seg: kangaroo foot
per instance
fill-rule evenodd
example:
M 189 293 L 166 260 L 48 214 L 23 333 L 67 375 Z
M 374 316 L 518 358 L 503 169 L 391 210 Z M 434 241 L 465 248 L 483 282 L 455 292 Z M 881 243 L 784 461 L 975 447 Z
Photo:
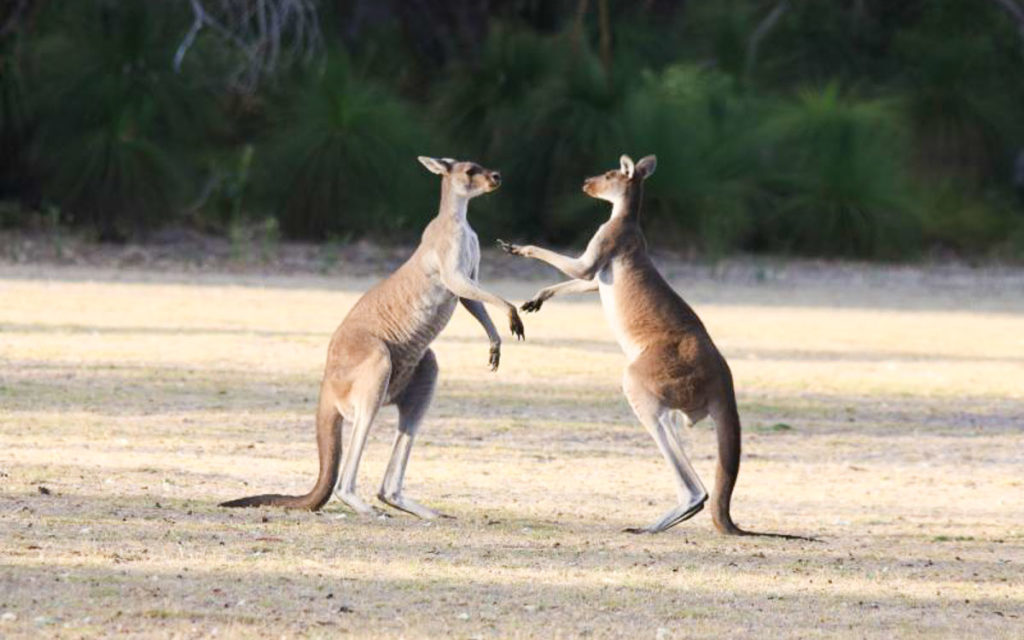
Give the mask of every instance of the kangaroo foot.
M 697 502 L 692 504 L 681 504 L 665 513 L 662 517 L 647 527 L 630 527 L 622 531 L 635 534 L 649 533 L 647 534 L 659 533 L 691 518 L 702 510 L 707 499 L 706 496 Z
M 423 519 L 432 520 L 438 518 L 454 518 L 452 516 L 442 513 L 421 504 L 400 494 L 389 494 L 382 492 L 378 494 L 378 499 L 382 502 L 394 508 L 418 517 Z
M 358 515 L 372 515 L 376 512 L 374 508 L 363 500 L 353 492 L 347 492 L 335 491 L 334 498 L 340 501 L 347 506 Z

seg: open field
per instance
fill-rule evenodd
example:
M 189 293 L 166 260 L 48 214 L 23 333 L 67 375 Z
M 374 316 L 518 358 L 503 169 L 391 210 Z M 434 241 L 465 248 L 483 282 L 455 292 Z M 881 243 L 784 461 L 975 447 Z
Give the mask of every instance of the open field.
M 489 374 L 484 332 L 461 309 L 436 345 L 442 379 L 409 468 L 408 495 L 458 517 L 430 523 L 399 515 L 360 520 L 332 502 L 321 514 L 218 509 L 216 502 L 259 491 L 303 492 L 314 479 L 313 410 L 327 338 L 370 280 L 311 276 L 195 275 L 0 265 L 0 637 L 167 636 L 562 637 L 877 637 L 1020 638 L 1024 631 L 1024 271 L 918 271 L 860 267 L 668 269 L 732 364 L 745 428 L 745 454 L 734 502 L 734 518 L 745 528 L 817 536 L 820 542 L 718 536 L 706 512 L 660 536 L 632 536 L 619 530 L 655 519 L 674 499 L 669 470 L 617 391 L 624 359 L 612 341 L 595 296 L 556 300 L 526 320 L 527 342 L 506 340 L 500 372 Z M 396 412 L 388 407 L 373 430 L 359 478 L 362 496 L 374 496 L 394 431 Z M 713 475 L 714 431 L 703 422 L 690 433 L 694 464 L 710 487 Z M 500 280 L 484 272 L 490 288 L 518 301 L 530 296 L 540 281 Z

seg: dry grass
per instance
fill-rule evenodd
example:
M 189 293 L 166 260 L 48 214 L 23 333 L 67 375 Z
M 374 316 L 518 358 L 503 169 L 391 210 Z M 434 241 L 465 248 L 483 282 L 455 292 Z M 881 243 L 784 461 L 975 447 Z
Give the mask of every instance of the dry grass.
M 489 374 L 483 333 L 461 310 L 436 346 L 443 382 L 410 465 L 409 494 L 458 517 L 430 524 L 404 516 L 358 519 L 333 503 L 321 514 L 218 510 L 215 502 L 258 491 L 305 491 L 313 480 L 312 414 L 326 340 L 368 280 L 133 275 L 134 283 L 112 271 L 0 267 L 0 637 L 131 635 L 188 636 L 545 637 L 1020 637 L 1024 626 L 1024 310 L 1020 299 L 1024 273 L 1002 273 L 1015 295 L 968 271 L 937 277 L 885 279 L 882 271 L 839 268 L 748 280 L 699 274 L 677 279 L 733 365 L 745 427 L 745 456 L 733 509 L 738 523 L 752 529 L 820 536 L 822 543 L 718 536 L 705 513 L 661 536 L 634 537 L 619 529 L 649 521 L 670 505 L 673 493 L 667 469 L 617 390 L 623 364 L 594 298 L 552 303 L 527 323 L 527 343 L 506 342 L 501 372 Z M 375 428 L 361 472 L 361 493 L 374 495 L 394 429 L 395 411 L 388 408 Z M 713 432 L 702 423 L 691 434 L 695 466 L 711 483 Z M 489 281 L 496 290 L 523 300 L 537 283 Z

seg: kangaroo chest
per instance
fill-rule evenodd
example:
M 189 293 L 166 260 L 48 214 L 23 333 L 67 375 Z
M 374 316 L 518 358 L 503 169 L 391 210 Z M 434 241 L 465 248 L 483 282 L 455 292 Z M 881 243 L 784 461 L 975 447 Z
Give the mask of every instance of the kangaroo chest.
M 627 320 L 630 311 L 628 306 L 631 302 L 625 292 L 626 287 L 623 278 L 622 267 L 613 259 L 597 275 L 599 287 L 599 292 L 605 317 L 611 330 L 628 361 L 633 362 L 643 350 L 643 346 L 637 337 L 630 331 Z
M 458 299 L 441 281 L 440 272 L 441 262 L 474 280 L 479 259 L 479 249 L 475 233 L 466 225 L 454 235 L 452 243 L 438 248 L 436 254 L 423 256 L 416 272 L 415 282 L 410 282 L 405 291 L 401 329 L 395 332 L 391 339 L 393 359 L 403 360 L 398 366 L 417 363 L 429 346 L 445 327 L 453 315 Z

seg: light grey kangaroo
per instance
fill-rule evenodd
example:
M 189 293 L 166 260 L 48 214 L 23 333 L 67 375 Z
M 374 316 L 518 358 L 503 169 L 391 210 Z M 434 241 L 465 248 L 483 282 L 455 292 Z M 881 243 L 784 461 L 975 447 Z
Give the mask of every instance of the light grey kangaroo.
M 489 363 L 493 371 L 499 367 L 501 340 L 482 302 L 493 304 L 506 311 L 512 333 L 521 340 L 525 332 L 514 304 L 482 289 L 477 281 L 480 254 L 478 240 L 467 220 L 468 200 L 499 188 L 500 174 L 472 162 L 460 162 L 447 158 L 418 157 L 427 169 L 442 177 L 439 213 L 428 225 L 415 252 L 397 271 L 362 295 L 330 339 L 316 420 L 316 429 L 320 463 L 318 481 L 308 494 L 295 496 L 274 494 L 258 495 L 225 502 L 220 506 L 235 507 L 270 505 L 317 511 L 326 503 L 335 487 L 342 450 L 342 426 L 344 421 L 353 426 L 336 491 L 337 497 L 360 515 L 371 513 L 373 509 L 355 493 L 357 472 L 370 427 L 381 405 L 396 404 L 399 412 L 398 430 L 378 498 L 392 507 L 423 518 L 435 518 L 439 513 L 403 496 L 404 475 L 416 433 L 432 398 L 438 373 L 437 361 L 429 346 L 447 324 L 459 301 L 485 329 L 490 342 Z

